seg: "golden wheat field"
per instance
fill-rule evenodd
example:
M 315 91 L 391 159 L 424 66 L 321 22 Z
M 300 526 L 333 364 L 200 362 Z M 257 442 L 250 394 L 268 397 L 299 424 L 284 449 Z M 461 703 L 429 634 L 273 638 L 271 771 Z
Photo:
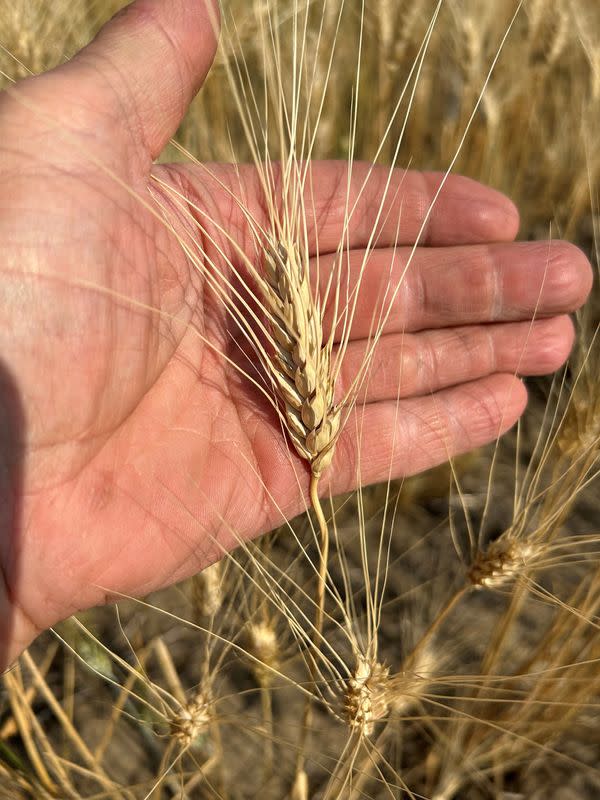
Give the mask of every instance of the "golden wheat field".
M 169 344 L 184 323 L 192 341 L 177 366 L 194 381 L 202 368 L 193 358 L 201 342 L 234 387 L 250 387 L 272 434 L 273 470 L 260 472 L 240 447 L 228 469 L 253 471 L 254 495 L 239 484 L 213 538 L 199 554 L 189 542 L 188 566 L 156 582 L 166 587 L 140 597 L 105 591 L 112 604 L 83 611 L 45 631 L 2 675 L 0 685 L 0 799 L 151 800 L 239 799 L 590 800 L 600 797 L 600 341 L 600 306 L 597 279 L 585 306 L 572 315 L 578 336 L 568 363 L 553 375 L 526 378 L 530 404 L 518 424 L 486 446 L 456 448 L 447 459 L 442 442 L 435 468 L 419 468 L 420 440 L 410 454 L 416 467 L 397 479 L 405 455 L 391 443 L 376 486 L 367 452 L 369 388 L 394 375 L 392 422 L 405 413 L 403 374 L 377 361 L 384 328 L 451 172 L 473 178 L 509 195 L 521 213 L 518 240 L 536 242 L 550 265 L 559 237 L 578 245 L 598 271 L 600 241 L 600 3 L 586 0 L 222 0 L 220 41 L 212 68 L 177 133 L 155 161 L 178 166 L 154 173 L 151 203 L 131 189 L 132 204 L 145 205 L 205 287 L 211 304 L 225 310 L 218 335 L 193 308 L 185 319 L 151 296 L 92 281 L 82 269 L 71 274 L 73 292 L 97 294 L 123 316 L 157 319 L 158 337 Z M 12 98 L 22 81 L 66 63 L 125 4 L 119 0 L 0 0 L 0 90 Z M 215 508 L 220 482 L 205 479 L 212 463 L 180 463 L 163 454 L 178 483 L 160 494 L 163 533 L 184 538 Z M 343 188 L 341 233 L 330 248 L 331 259 L 309 256 L 319 177 L 311 162 L 329 159 L 365 178 L 357 198 Z M 410 246 L 403 240 L 404 208 L 390 187 L 396 167 L 444 174 Z M 351 281 L 348 276 L 356 213 L 374 164 L 385 188 Z M 190 165 L 229 202 L 228 222 L 191 202 L 180 165 Z M 390 231 L 389 250 L 405 259 L 401 270 L 384 270 L 381 283 L 364 299 L 367 268 L 383 230 Z M 353 354 L 351 333 L 356 319 L 365 319 L 364 352 L 351 380 L 342 366 Z M 242 528 L 251 498 L 265 506 L 262 537 L 251 539 Z M 322 491 L 330 476 L 352 463 L 355 492 Z M 140 529 L 127 530 L 128 547 L 152 548 L 151 536 Z M 260 216 L 246 196 L 250 164 L 256 169 Z M 120 182 L 108 158 L 95 164 L 110 187 Z M 22 107 L 24 126 L 42 113 L 29 99 Z M 201 436 L 193 421 L 178 431 L 178 442 Z M 294 476 L 286 494 L 279 491 L 283 469 Z M 241 165 L 225 173 L 219 164 Z

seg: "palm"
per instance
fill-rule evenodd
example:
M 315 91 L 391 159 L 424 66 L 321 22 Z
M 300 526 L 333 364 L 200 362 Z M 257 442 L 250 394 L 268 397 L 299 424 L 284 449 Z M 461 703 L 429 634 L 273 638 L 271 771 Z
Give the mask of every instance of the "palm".
M 188 575 L 232 547 L 238 537 L 248 539 L 304 507 L 296 473 L 303 467 L 290 457 L 276 417 L 249 381 L 242 380 L 214 350 L 235 355 L 224 313 L 153 209 L 150 173 L 183 187 L 220 227 L 238 229 L 227 194 L 200 169 L 151 167 L 210 62 L 212 44 L 200 49 L 187 16 L 202 15 L 202 10 L 173 11 L 197 4 L 150 2 L 161 29 L 152 33 L 154 44 L 178 41 L 196 67 L 186 82 L 174 67 L 170 87 L 182 101 L 162 122 L 125 83 L 131 53 L 112 47 L 118 79 L 104 80 L 88 63 L 125 29 L 140 24 L 134 14 L 120 18 L 77 64 L 26 84 L 19 96 L 2 98 L 0 184 L 0 244 L 1 344 L 0 391 L 8 424 L 0 428 L 7 469 L 3 491 L 12 501 L 2 521 L 8 533 L 0 541 L 0 565 L 12 609 L 22 609 L 14 653 L 33 633 L 77 609 L 96 604 L 111 592 L 140 594 Z M 564 315 L 529 325 L 532 314 L 559 315 L 581 304 L 589 288 L 589 266 L 576 250 L 556 245 L 550 266 L 546 265 L 547 246 L 494 244 L 514 237 L 516 219 L 507 200 L 466 180 L 452 179 L 436 208 L 429 228 L 428 245 L 417 254 L 379 348 L 364 401 L 371 438 L 362 443 L 361 470 L 364 482 L 405 473 L 422 470 L 455 453 L 489 441 L 515 421 L 525 405 L 523 386 L 510 374 L 551 371 L 565 359 L 571 343 L 571 327 Z M 367 273 L 366 294 L 375 296 L 393 258 L 399 275 L 438 178 L 406 177 Z M 316 220 L 323 265 L 337 244 L 344 198 L 333 190 L 346 185 L 339 165 L 315 165 L 323 192 Z M 350 489 L 357 465 L 351 434 L 340 441 L 332 489 Z M 378 207 L 378 172 L 353 230 L 351 246 L 359 256 Z M 371 313 L 356 317 L 344 380 L 348 382 L 363 354 Z M 399 209 L 403 207 L 403 249 L 392 251 Z M 66 87 L 77 88 L 77 114 L 60 102 Z M 252 171 L 245 170 L 249 201 L 259 215 L 260 200 L 252 190 Z M 152 57 L 134 83 L 152 80 Z M 136 113 L 123 116 L 123 102 L 134 103 Z M 233 180 L 234 171 L 221 167 L 221 180 Z M 172 208 L 168 220 L 178 227 L 178 213 Z M 395 409 L 399 384 L 402 397 L 399 415 Z M 158 47 L 155 69 L 165 58 Z
M 142 204 L 154 205 L 149 190 L 151 161 L 136 154 L 134 137 L 126 129 L 119 141 L 90 114 L 84 125 L 95 128 L 99 142 L 92 152 L 83 140 L 59 141 L 49 157 L 49 172 L 41 180 L 26 176 L 16 185 L 12 174 L 0 189 L 4 199 L 26 196 L 33 199 L 19 237 L 3 252 L 5 263 L 16 263 L 12 251 L 28 254 L 3 278 L 8 294 L 16 282 L 28 284 L 28 308 L 36 317 L 21 331 L 22 306 L 9 307 L 11 348 L 19 365 L 14 378 L 27 420 L 25 452 L 21 453 L 27 473 L 26 491 L 19 512 L 24 521 L 18 536 L 19 564 L 28 563 L 31 573 L 19 566 L 20 581 L 41 589 L 50 603 L 79 605 L 97 601 L 105 584 L 127 592 L 170 580 L 184 565 L 188 572 L 220 554 L 210 540 L 223 516 L 234 510 L 229 524 L 246 536 L 266 526 L 265 508 L 256 502 L 261 483 L 249 470 L 245 484 L 234 468 L 242 453 L 259 473 L 263 466 L 250 438 L 259 424 L 268 425 L 259 398 L 248 397 L 242 382 L 235 380 L 198 333 L 201 328 L 221 353 L 230 349 L 221 307 L 204 301 L 204 284 L 162 222 Z M 33 157 L 32 149 L 45 126 L 43 106 L 37 108 L 39 127 L 11 154 L 17 169 Z M 73 575 L 73 582 L 56 586 L 55 574 Z M 111 167 L 89 170 L 90 156 Z M 218 204 L 212 211 L 216 224 L 224 224 Z M 46 406 L 49 412 L 38 417 L 27 412 Z M 61 211 L 48 220 L 48 207 L 59 205 Z M 46 245 L 50 226 L 54 236 L 52 248 Z M 81 541 L 86 542 L 86 558 L 82 560 Z M 43 187 L 52 185 L 51 202 Z M 35 561 L 27 559 L 29 549 L 36 554 Z

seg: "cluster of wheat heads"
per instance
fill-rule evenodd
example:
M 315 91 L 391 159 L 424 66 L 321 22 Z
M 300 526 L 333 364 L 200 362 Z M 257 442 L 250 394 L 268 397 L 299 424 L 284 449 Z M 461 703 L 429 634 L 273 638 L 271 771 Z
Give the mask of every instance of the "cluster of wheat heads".
M 342 395 L 335 390 L 362 282 L 344 283 L 345 234 L 341 239 L 329 280 L 316 281 L 306 252 L 312 214 L 310 157 L 327 157 L 454 168 L 506 188 L 523 209 L 527 235 L 553 219 L 560 229 L 598 242 L 598 154 L 592 150 L 600 96 L 600 59 L 593 3 L 534 1 L 521 7 L 510 29 L 515 2 L 359 2 L 232 1 L 225 4 L 223 41 L 215 68 L 172 150 L 185 158 L 256 162 L 270 224 L 260 226 L 232 190 L 251 232 L 251 247 L 243 249 L 229 230 L 218 230 L 184 194 L 163 183 L 156 194 L 189 215 L 190 235 L 175 234 L 244 339 L 246 349 L 223 358 L 270 403 L 298 476 L 298 492 L 316 508 L 253 544 L 241 542 L 237 551 L 178 588 L 75 618 L 33 648 L 4 676 L 0 705 L 0 796 L 10 798 L 330 798 L 403 797 L 422 798 L 596 797 L 598 790 L 599 615 L 600 579 L 593 485 L 600 445 L 598 320 L 593 303 L 579 319 L 579 346 L 568 369 L 547 386 L 535 386 L 539 399 L 512 438 L 421 483 L 390 484 L 320 504 L 316 490 L 343 427 L 352 424 L 359 453 L 362 439 L 359 392 L 396 286 L 382 285 L 363 366 Z M 81 45 L 111 8 L 91 3 L 56 5 L 21 3 L 1 9 L 5 80 L 48 68 Z M 345 228 L 351 226 L 354 198 L 348 197 Z M 506 33 L 502 57 L 487 76 Z M 261 371 L 250 370 L 248 358 L 261 363 Z

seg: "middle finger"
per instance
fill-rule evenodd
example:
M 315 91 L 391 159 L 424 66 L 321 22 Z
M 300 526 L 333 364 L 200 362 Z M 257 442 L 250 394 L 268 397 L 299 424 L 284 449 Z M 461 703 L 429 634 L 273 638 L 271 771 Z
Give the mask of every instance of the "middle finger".
M 410 248 L 373 250 L 365 260 L 365 251 L 351 251 L 344 256 L 339 279 L 344 292 L 353 293 L 364 265 L 352 327 L 352 338 L 367 338 L 376 327 L 383 308 L 391 310 L 384 329 L 385 333 L 410 332 L 460 325 L 523 320 L 572 312 L 583 304 L 591 287 L 592 273 L 588 260 L 580 250 L 567 242 L 551 241 L 463 246 L 446 248 L 418 248 L 408 267 Z M 335 256 L 322 256 L 317 267 L 322 292 L 334 263 Z M 332 323 L 331 301 L 325 316 L 325 329 L 329 330 Z M 339 306 L 344 307 L 346 300 L 342 295 Z M 312 265 L 312 274 L 317 274 L 316 265 Z

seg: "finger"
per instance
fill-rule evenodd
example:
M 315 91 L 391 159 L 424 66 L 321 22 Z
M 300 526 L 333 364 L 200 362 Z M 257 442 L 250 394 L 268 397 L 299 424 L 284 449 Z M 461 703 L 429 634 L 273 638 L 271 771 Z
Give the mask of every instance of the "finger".
M 444 390 L 432 396 L 371 404 L 355 410 L 339 440 L 331 471 L 324 476 L 323 492 L 332 490 L 334 494 L 347 491 L 356 485 L 359 467 L 361 484 L 365 485 L 393 478 L 405 477 L 425 470 L 444 462 L 453 457 L 493 441 L 508 430 L 524 411 L 527 400 L 526 390 L 521 381 L 512 375 L 496 374 L 467 384 Z M 363 432 L 364 436 L 356 437 L 357 429 Z
M 156 158 L 177 129 L 192 99 L 202 84 L 214 57 L 218 33 L 218 0 L 136 0 L 117 15 L 100 33 L 97 38 L 67 66 L 67 70 L 83 80 L 86 91 L 93 93 L 133 131 L 138 145 L 144 147 L 152 159 Z
M 363 248 L 370 243 L 379 247 L 414 244 L 424 225 L 419 241 L 425 245 L 452 245 L 492 241 L 512 241 L 518 232 L 519 218 L 517 209 L 506 196 L 462 176 L 449 176 L 429 216 L 429 208 L 444 177 L 443 173 L 425 173 L 394 169 L 388 186 L 389 168 L 354 162 L 349 181 L 347 162 L 316 161 L 311 164 L 310 175 L 304 197 L 309 248 L 311 253 L 335 252 L 342 238 L 350 249 Z M 240 204 L 249 212 L 259 226 L 266 230 L 270 228 L 263 191 L 255 168 L 218 165 L 171 165 L 160 168 L 160 177 L 170 183 L 200 209 L 201 224 L 210 226 L 210 215 L 220 208 L 231 229 L 239 233 L 238 243 L 249 253 L 254 252 L 252 233 Z M 218 231 L 209 231 L 223 249 L 232 249 Z M 350 220 L 346 214 L 346 208 L 353 209 Z
M 429 394 L 458 384 L 472 381 L 497 373 L 509 373 L 527 376 L 548 374 L 558 369 L 567 359 L 574 340 L 574 327 L 568 315 L 530 323 L 526 322 L 452 328 L 415 334 L 393 334 L 382 338 L 374 352 L 367 379 L 362 385 L 358 398 L 359 402 L 370 403 Z M 346 351 L 336 388 L 337 400 L 342 399 L 361 370 L 369 342 L 352 342 Z
M 482 245 L 450 248 L 418 249 L 407 270 L 408 250 L 380 250 L 370 254 L 360 285 L 359 300 L 352 324 L 352 336 L 360 338 L 368 337 L 383 307 L 392 309 L 385 327 L 386 333 L 501 321 L 513 321 L 572 312 L 585 302 L 593 282 L 593 273 L 589 261 L 581 250 L 567 242 L 553 241 Z M 351 253 L 340 280 L 340 285 L 356 286 L 363 265 L 364 253 L 357 251 Z M 321 258 L 319 274 L 324 291 L 333 265 L 333 257 Z M 326 322 L 329 330 L 332 321 L 330 317 Z M 400 286 L 394 297 L 395 287 Z
M 518 210 L 507 197 L 466 177 L 452 175 L 448 177 L 430 213 L 430 208 L 445 177 L 444 173 L 410 171 L 396 169 L 390 174 L 389 168 L 363 163 L 353 163 L 349 189 L 346 164 L 323 162 L 314 169 L 311 178 L 314 188 L 314 216 L 317 227 L 319 252 L 336 251 L 346 221 L 344 212 L 348 198 L 348 208 L 352 209 L 348 225 L 348 247 L 361 248 L 373 242 L 377 248 L 397 245 L 411 245 L 418 239 L 421 245 L 450 245 L 491 241 L 512 241 L 517 234 L 519 222 Z

